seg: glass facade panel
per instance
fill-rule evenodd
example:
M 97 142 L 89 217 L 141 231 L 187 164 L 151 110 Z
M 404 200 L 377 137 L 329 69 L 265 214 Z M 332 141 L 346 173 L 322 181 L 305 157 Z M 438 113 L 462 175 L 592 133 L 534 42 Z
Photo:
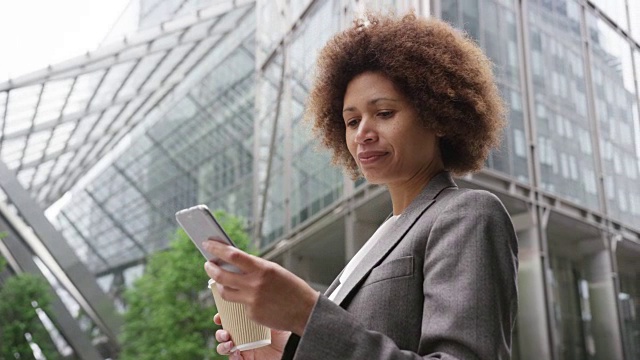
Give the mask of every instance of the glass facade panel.
M 635 40 L 636 42 L 640 43 L 640 0 L 627 0 L 628 8 L 630 23 L 630 31 L 631 35 Z
M 188 13 L 215 3 L 215 0 L 139 0 L 140 4 L 139 21 L 138 27 L 142 29 L 150 27 L 183 14 Z
M 398 14 L 402 14 L 407 12 L 412 9 L 415 9 L 415 1 L 411 0 L 360 0 L 361 10 L 370 10 L 386 12 L 394 12 Z
M 88 73 L 78 76 L 73 87 L 73 89 L 67 101 L 67 103 L 62 114 L 66 116 L 76 114 L 87 109 L 87 103 L 93 93 L 100 82 L 100 80 L 104 74 L 104 71 L 97 71 Z
M 313 3 L 314 3 L 314 0 L 297 0 L 295 1 L 291 1 L 289 6 L 290 10 L 290 15 L 292 19 L 297 19 L 301 18 L 302 15 L 305 10 Z M 331 21 L 332 21 L 336 20 L 332 18 Z
M 501 148 L 490 155 L 487 166 L 495 170 L 511 175 L 517 180 L 528 183 L 529 179 L 527 156 L 527 145 L 524 121 L 522 86 L 520 80 L 521 64 L 518 37 L 518 28 L 514 2 L 493 0 L 443 0 L 441 4 L 443 19 L 457 27 L 463 29 L 479 43 L 489 57 L 494 63 L 494 70 L 498 85 L 509 111 L 508 126 L 505 132 Z
M 5 113 L 8 97 L 8 92 L 0 92 L 0 129 L 3 129 L 5 124 Z M 1 132 L 4 134 L 4 131 Z
M 637 106 L 631 109 L 632 116 L 633 120 L 633 133 L 635 144 L 636 164 L 636 168 L 640 170 L 640 49 L 635 49 L 633 53 L 634 61 L 636 87 L 636 91 L 639 91 L 636 95 L 636 102 Z M 637 212 L 640 204 L 640 195 L 636 194 L 634 198 L 631 202 L 631 206 L 634 212 Z
M 284 94 L 285 85 L 284 80 L 285 59 L 281 47 L 267 65 L 258 83 L 257 92 L 259 100 L 258 104 L 258 124 L 256 138 L 258 148 L 256 168 L 258 179 L 257 218 L 261 239 L 261 248 L 266 246 L 284 234 L 286 221 L 286 210 L 285 205 L 288 194 L 289 188 L 285 189 L 284 179 L 285 173 L 284 149 L 285 143 L 285 121 L 289 120 L 286 112 L 289 99 Z
M 552 256 L 550 263 L 552 272 L 550 278 L 550 283 L 553 293 L 554 304 L 553 315 L 554 325 L 558 331 L 558 350 L 561 360 L 571 360 L 588 359 L 588 354 L 586 350 L 584 325 L 582 316 L 584 312 L 582 307 L 584 297 L 588 298 L 586 286 L 581 286 L 580 274 L 578 270 L 579 266 L 570 260 L 562 257 Z
M 600 205 L 597 194 L 596 177 L 587 102 L 584 58 L 580 28 L 581 21 L 579 5 L 574 1 L 566 1 L 566 6 L 560 9 L 550 6 L 547 1 L 530 1 L 528 15 L 531 71 L 535 101 L 533 108 L 537 129 L 537 147 L 540 170 L 540 188 L 592 209 L 598 209 Z
M 640 188 L 638 184 L 640 173 L 638 166 L 637 140 L 634 135 L 634 110 L 639 106 L 636 94 L 630 44 L 603 21 L 588 13 L 588 24 L 591 48 L 591 59 L 595 109 L 599 132 L 601 159 L 603 170 L 606 200 L 609 214 L 614 218 L 630 224 L 636 224 L 640 215 Z
M 591 0 L 602 12 L 612 20 L 621 28 L 627 30 L 629 27 L 627 19 L 626 6 L 626 0 Z
M 257 9 L 258 23 L 257 28 L 261 30 L 256 33 L 257 46 L 256 53 L 257 63 L 262 64 L 279 45 L 279 43 L 283 38 L 287 29 L 288 21 L 285 10 L 282 6 L 283 2 L 266 0 L 257 0 Z
M 202 66 L 209 69 L 198 81 L 159 118 L 133 139 L 129 147 L 82 191 L 73 195 L 73 205 L 64 207 L 58 217 L 64 234 L 74 239 L 80 257 L 96 274 L 115 267 L 136 263 L 150 253 L 165 248 L 176 228 L 174 213 L 180 209 L 200 203 L 206 204 L 212 209 L 223 209 L 247 219 L 252 217 L 254 86 L 255 59 L 251 50 L 255 43 L 253 37 L 249 37 L 225 55 L 208 57 Z M 242 26 L 255 27 L 254 16 L 242 18 Z M 91 133 L 107 131 L 108 126 L 101 128 L 100 121 Z
M 52 121 L 56 120 L 60 112 L 71 89 L 73 82 L 70 78 L 65 80 L 53 81 L 46 84 L 38 107 L 38 111 L 35 118 L 35 124 L 40 124 L 44 122 Z
M 441 3 L 441 18 L 446 21 L 453 25 L 458 25 L 459 21 L 459 1 L 455 0 L 443 0 Z
M 111 68 L 111 69 L 106 75 L 101 85 L 98 89 L 94 98 L 96 101 L 95 105 L 104 106 L 113 101 L 116 95 L 116 93 L 120 88 L 123 82 L 127 80 L 127 77 L 135 65 L 134 60 L 126 63 L 119 64 Z
M 291 191 L 291 226 L 295 227 L 338 199 L 342 192 L 342 171 L 330 164 L 330 153 L 318 150 L 317 139 L 311 137 L 311 125 L 303 120 L 304 105 L 311 83 L 311 76 L 318 50 L 328 39 L 331 35 L 339 30 L 340 9 L 338 0 L 331 0 L 317 3 L 303 22 L 301 27 L 297 28 L 290 49 L 289 57 L 291 65 L 291 91 L 292 139 L 293 143 Z
M 621 309 L 623 332 L 626 358 L 635 359 L 640 359 L 640 275 L 636 274 L 626 274 L 622 273 L 620 276 L 620 284 L 619 305 Z
M 16 133 L 22 133 L 31 127 L 36 110 L 41 91 L 42 91 L 42 85 L 35 85 L 31 86 L 12 90 L 9 96 L 16 101 L 10 101 L 6 109 L 4 132 L 4 136 L 16 135 Z

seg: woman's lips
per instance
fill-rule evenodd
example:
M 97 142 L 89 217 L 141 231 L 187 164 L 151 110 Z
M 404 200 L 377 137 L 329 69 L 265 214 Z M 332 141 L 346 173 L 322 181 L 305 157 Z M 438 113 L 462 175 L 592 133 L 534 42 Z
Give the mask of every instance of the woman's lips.
M 372 164 L 378 161 L 382 158 L 388 154 L 388 152 L 382 151 L 364 151 L 359 153 L 358 154 L 358 159 L 361 164 L 364 165 Z

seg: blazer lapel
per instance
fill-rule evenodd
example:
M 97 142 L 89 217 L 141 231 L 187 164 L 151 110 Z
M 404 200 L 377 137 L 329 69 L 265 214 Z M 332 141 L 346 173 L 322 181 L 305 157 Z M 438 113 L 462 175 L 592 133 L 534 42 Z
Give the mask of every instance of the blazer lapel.
M 340 283 L 339 279 L 343 272 L 344 272 L 344 268 L 336 277 L 333 281 L 331 285 L 325 290 L 324 295 L 328 297 L 329 297 L 334 290 L 338 287 Z
M 448 172 L 441 172 L 432 178 L 425 188 L 390 227 L 387 233 L 392 235 L 380 240 L 380 244 L 373 247 L 369 252 L 356 267 L 351 275 L 347 279 L 334 300 L 334 302 L 340 305 L 358 286 L 374 267 L 376 267 L 401 240 L 422 214 L 434 203 L 437 196 L 444 188 L 456 187 L 455 183 Z M 336 279 L 327 290 L 325 294 L 331 294 L 340 282 Z

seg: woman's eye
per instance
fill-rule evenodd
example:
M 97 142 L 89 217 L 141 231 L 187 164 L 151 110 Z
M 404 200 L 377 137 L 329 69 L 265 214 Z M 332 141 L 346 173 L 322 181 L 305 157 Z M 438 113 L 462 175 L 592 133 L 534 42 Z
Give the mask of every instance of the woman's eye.
M 357 126 L 358 122 L 357 119 L 351 119 L 346 122 L 347 127 L 353 128 L 353 127 Z
M 392 116 L 393 115 L 393 111 L 389 111 L 385 110 L 386 111 L 382 111 L 378 112 L 378 116 L 379 116 L 383 118 L 388 118 Z

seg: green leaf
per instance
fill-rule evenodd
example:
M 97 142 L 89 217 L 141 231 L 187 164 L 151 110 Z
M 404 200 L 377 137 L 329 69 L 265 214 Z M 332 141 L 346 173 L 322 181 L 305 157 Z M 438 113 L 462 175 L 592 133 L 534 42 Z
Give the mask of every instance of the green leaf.
M 38 345 L 47 359 L 58 359 L 59 355 L 48 333 L 37 315 L 36 307 L 48 314 L 52 297 L 49 284 L 43 278 L 30 274 L 24 273 L 9 278 L 3 285 L 0 291 L 0 320 L 0 359 L 34 359 L 30 344 L 25 337 L 26 332 L 30 334 L 33 342 Z

